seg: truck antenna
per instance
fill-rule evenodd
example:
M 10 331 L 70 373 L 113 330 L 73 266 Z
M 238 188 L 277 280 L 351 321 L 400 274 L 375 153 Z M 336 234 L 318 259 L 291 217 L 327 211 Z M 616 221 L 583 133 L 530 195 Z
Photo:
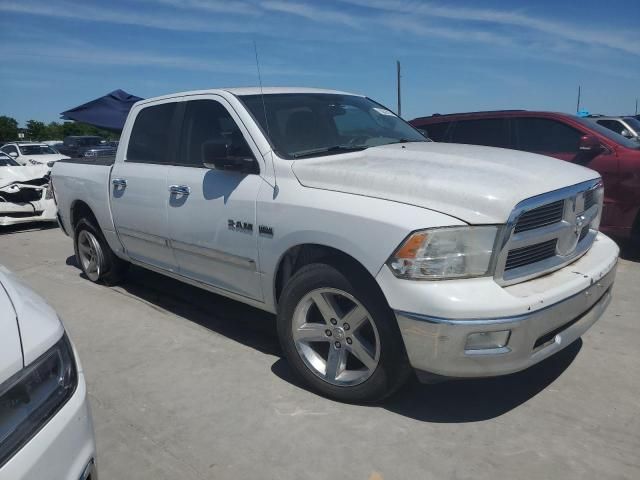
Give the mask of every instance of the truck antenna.
M 253 41 L 256 64 L 259 82 L 261 99 L 262 103 L 265 120 L 265 124 L 267 132 L 268 140 L 271 141 L 271 137 L 270 132 L 268 119 L 264 97 L 262 81 L 258 55 L 257 46 L 255 39 Z M 270 154 L 274 178 L 274 198 L 277 196 L 279 189 L 277 182 L 277 177 L 274 159 L 273 158 L 273 149 L 271 146 Z

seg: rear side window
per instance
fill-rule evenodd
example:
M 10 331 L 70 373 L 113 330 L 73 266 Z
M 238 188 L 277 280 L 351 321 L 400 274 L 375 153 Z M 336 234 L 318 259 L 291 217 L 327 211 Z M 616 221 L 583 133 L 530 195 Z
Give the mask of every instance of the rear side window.
M 173 136 L 171 131 L 174 115 L 178 104 L 174 102 L 147 107 L 140 111 L 136 118 L 129 140 L 126 162 L 155 163 L 168 163 L 170 156 L 170 142 Z
M 193 100 L 187 102 L 183 121 L 180 152 L 178 163 L 187 166 L 203 167 L 208 144 L 219 144 L 226 145 L 229 155 L 247 157 L 254 157 L 241 131 L 225 107 L 215 100 Z
M 539 118 L 520 118 L 515 120 L 518 136 L 518 149 L 533 152 L 564 153 L 577 153 L 579 149 L 579 144 L 582 133 L 574 128 L 553 119 Z
M 427 132 L 428 138 L 437 142 L 442 142 L 446 141 L 446 134 L 451 122 L 444 122 L 440 123 L 427 124 L 420 126 L 415 127 Z
M 508 130 L 506 120 L 502 119 L 477 119 L 471 120 L 456 121 L 449 141 L 455 143 L 490 146 L 506 148 L 510 147 Z
M 597 123 L 619 134 L 621 134 L 625 127 L 621 122 L 614 120 L 598 120 Z

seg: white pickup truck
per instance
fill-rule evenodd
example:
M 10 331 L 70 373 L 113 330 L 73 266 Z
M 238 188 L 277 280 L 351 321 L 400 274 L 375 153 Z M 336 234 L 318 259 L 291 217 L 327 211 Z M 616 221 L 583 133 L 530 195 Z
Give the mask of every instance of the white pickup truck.
M 498 148 L 433 143 L 383 106 L 363 96 L 328 90 L 296 88 L 242 88 L 181 93 L 137 102 L 130 112 L 114 159 L 95 162 L 62 161 L 55 164 L 52 175 L 61 228 L 74 239 L 76 256 L 87 278 L 109 284 L 118 280 L 131 263 L 277 314 L 279 340 L 294 372 L 316 391 L 342 401 L 373 401 L 391 394 L 416 370 L 420 379 L 497 376 L 525 369 L 574 342 L 600 317 L 610 300 L 618 254 L 617 245 L 598 231 L 603 195 L 601 179 L 595 171 L 542 156 Z

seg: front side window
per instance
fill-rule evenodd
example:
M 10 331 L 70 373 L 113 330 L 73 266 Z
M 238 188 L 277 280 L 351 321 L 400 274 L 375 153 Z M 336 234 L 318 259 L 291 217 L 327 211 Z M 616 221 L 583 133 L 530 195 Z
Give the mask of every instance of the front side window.
M 552 119 L 542 118 L 517 118 L 515 122 L 518 134 L 518 149 L 531 152 L 562 153 L 578 153 L 580 140 L 583 134 L 579 131 L 563 123 Z
M 209 147 L 215 144 L 226 146 L 226 150 L 230 156 L 251 158 L 253 155 L 241 131 L 225 107 L 217 101 L 211 100 L 193 100 L 187 102 L 183 121 L 180 151 L 178 162 L 183 165 L 202 167 Z
M 19 148 L 22 155 L 41 155 L 56 154 L 57 152 L 47 145 L 21 145 Z
M 292 93 L 288 94 L 244 95 L 239 97 L 256 120 L 280 156 L 291 159 L 325 155 L 352 150 L 361 150 L 372 147 L 401 142 L 422 142 L 427 141 L 422 134 L 387 109 L 367 98 L 351 95 L 308 93 Z
M 171 128 L 173 119 L 177 104 L 174 102 L 151 106 L 143 109 L 139 112 L 135 120 L 130 137 L 129 142 L 126 161 L 129 162 L 152 163 L 168 163 L 170 159 L 169 147 L 172 136 Z
M 472 120 L 456 121 L 449 141 L 455 143 L 490 146 L 505 148 L 510 148 L 509 136 L 505 119 L 476 119 Z

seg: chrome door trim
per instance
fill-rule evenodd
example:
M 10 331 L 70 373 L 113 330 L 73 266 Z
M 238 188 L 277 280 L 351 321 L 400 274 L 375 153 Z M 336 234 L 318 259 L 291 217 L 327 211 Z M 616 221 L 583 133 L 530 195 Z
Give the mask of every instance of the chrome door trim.
M 214 259 L 218 261 L 230 264 L 251 270 L 257 271 L 255 260 L 245 257 L 233 255 L 219 250 L 174 240 L 168 240 L 169 246 L 177 250 L 192 254 Z
M 271 313 L 276 313 L 275 309 L 269 307 L 265 302 L 230 291 L 222 288 L 213 286 L 207 283 L 184 276 L 178 273 L 155 266 L 135 259 L 131 259 L 131 263 L 145 269 L 147 269 L 185 283 L 208 291 L 246 304 Z

